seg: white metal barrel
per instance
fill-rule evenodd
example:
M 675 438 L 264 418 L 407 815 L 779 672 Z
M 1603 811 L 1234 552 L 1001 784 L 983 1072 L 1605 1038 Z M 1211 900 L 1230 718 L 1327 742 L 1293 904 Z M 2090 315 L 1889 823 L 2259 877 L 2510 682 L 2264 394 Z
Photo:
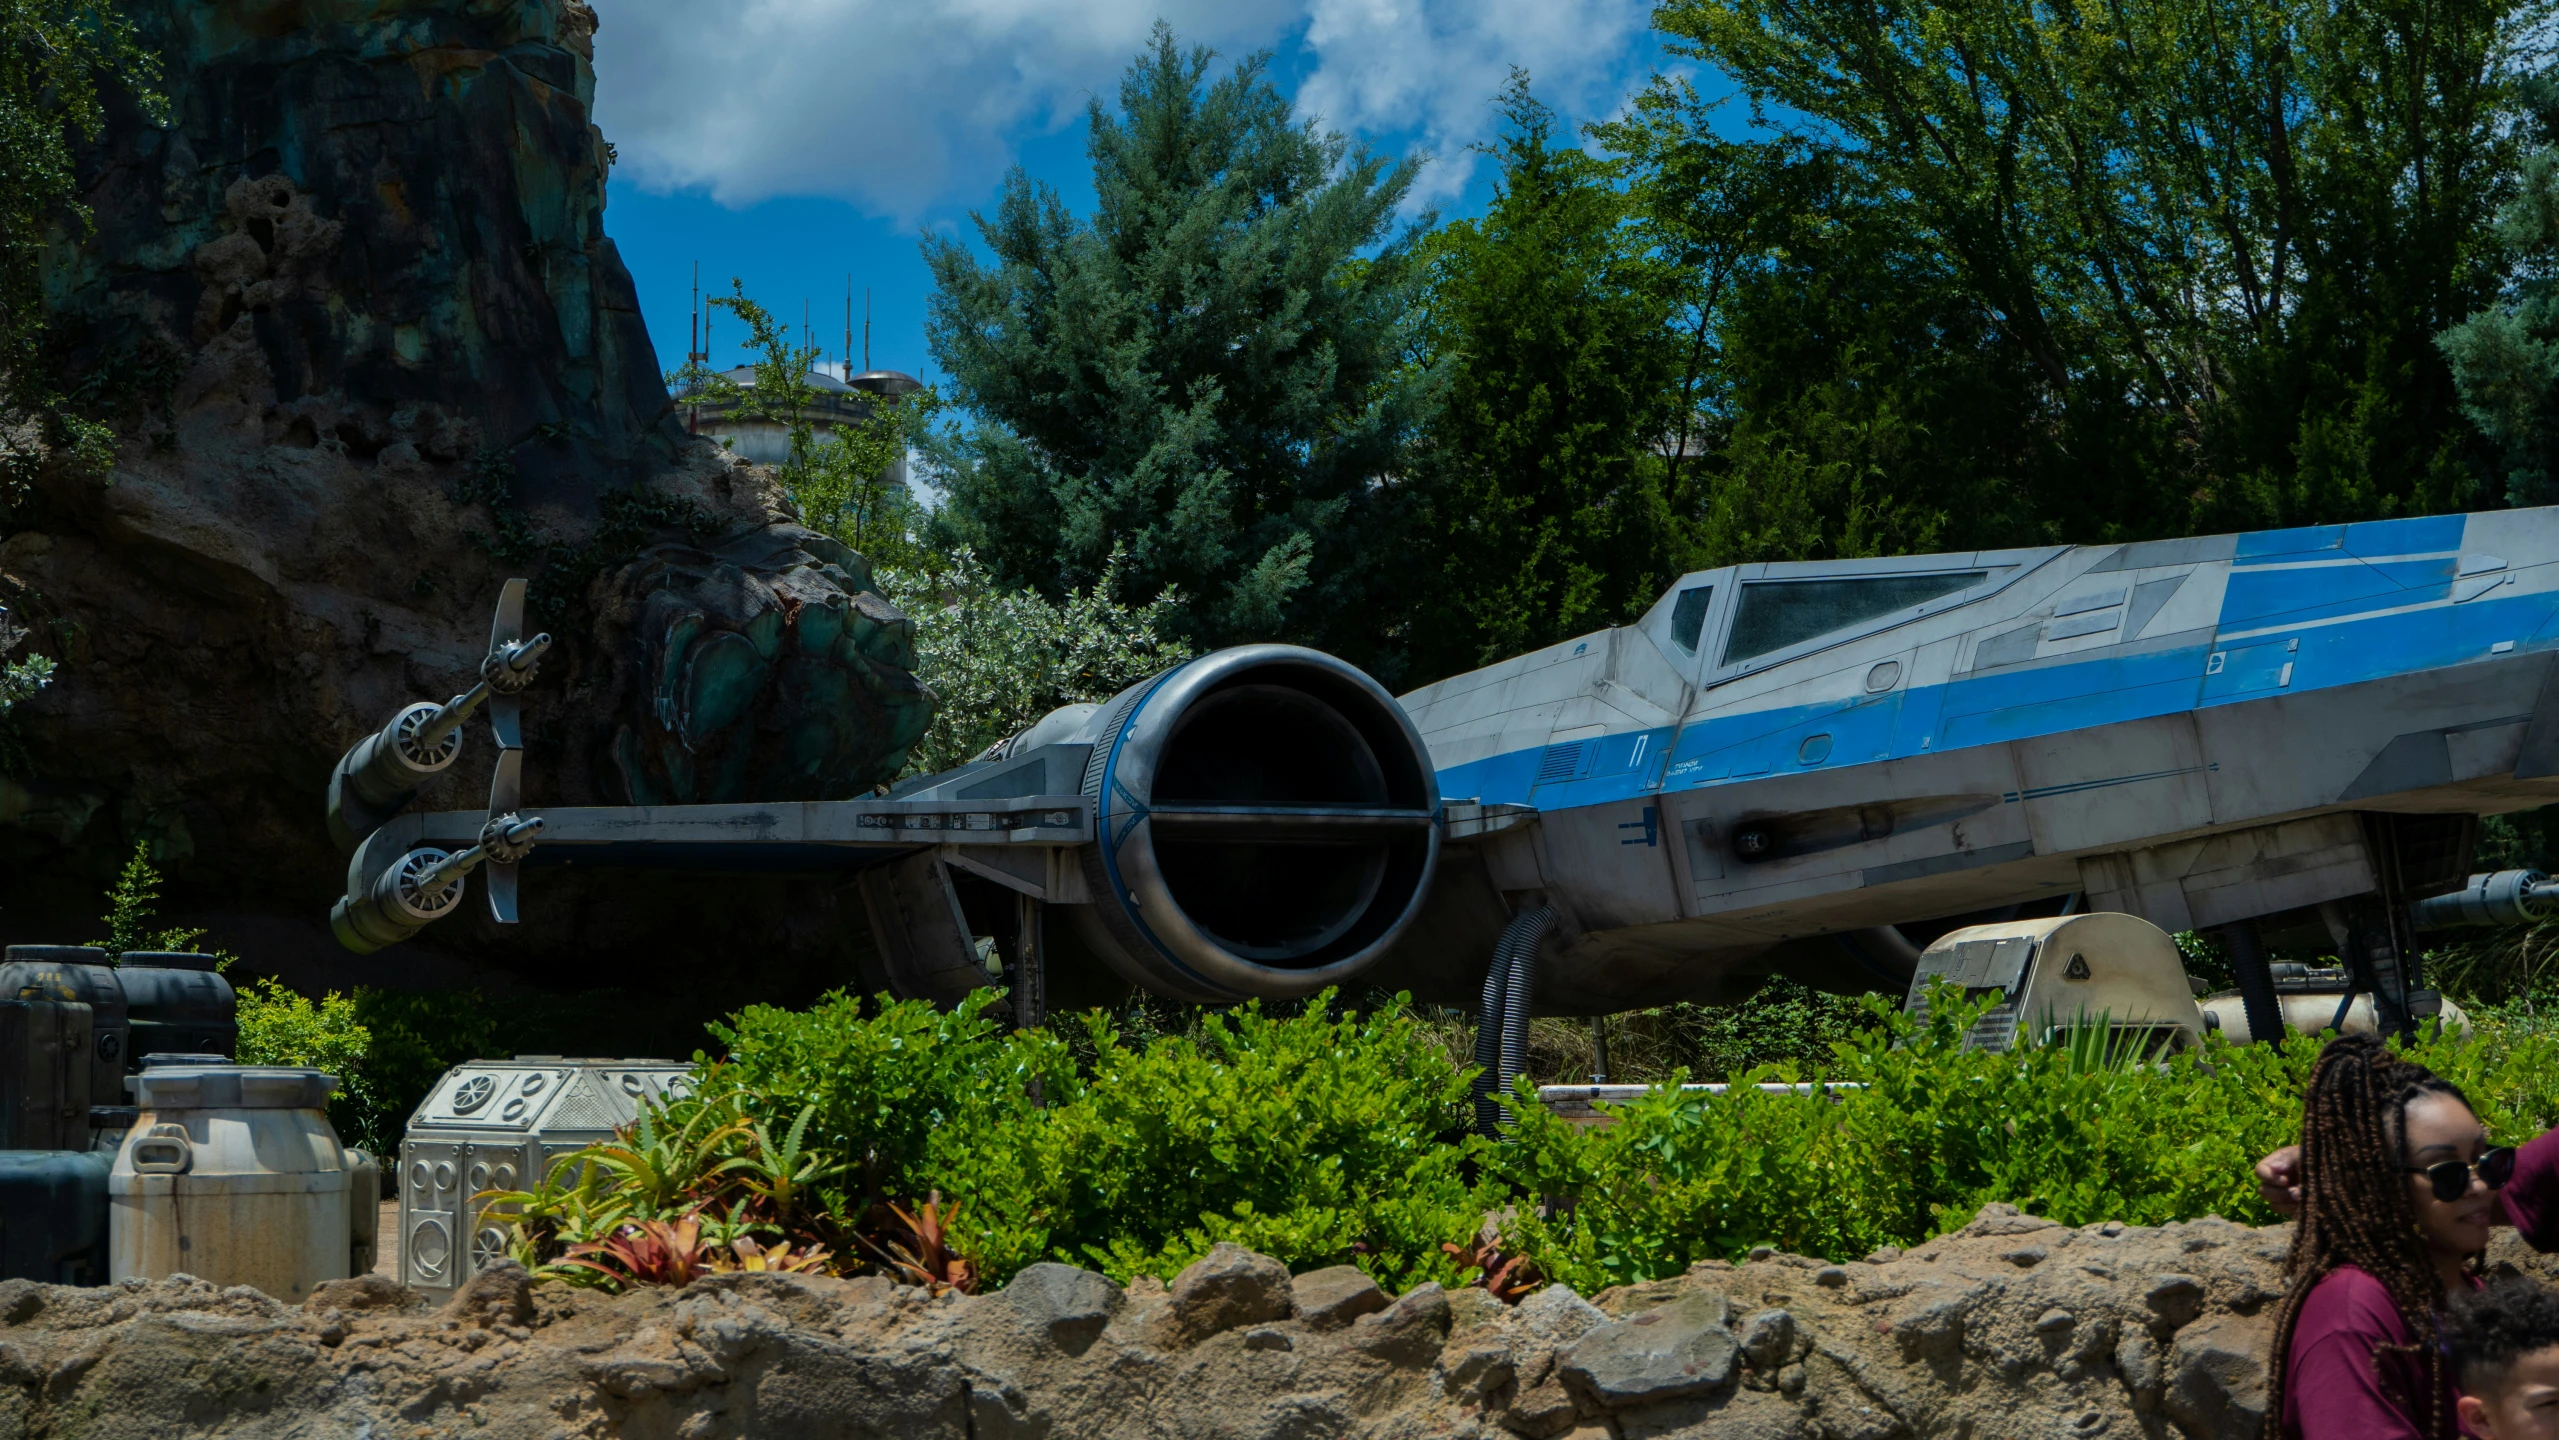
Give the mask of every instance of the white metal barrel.
M 289 1303 L 300 1303 L 318 1283 L 350 1275 L 353 1204 L 373 1205 L 375 1197 L 350 1195 L 363 1157 L 343 1147 L 323 1108 L 336 1081 L 318 1070 L 234 1065 L 207 1056 L 158 1057 L 130 1081 L 141 1113 L 123 1142 L 109 1177 L 111 1277 L 154 1278 L 185 1272 L 220 1285 L 247 1284 Z

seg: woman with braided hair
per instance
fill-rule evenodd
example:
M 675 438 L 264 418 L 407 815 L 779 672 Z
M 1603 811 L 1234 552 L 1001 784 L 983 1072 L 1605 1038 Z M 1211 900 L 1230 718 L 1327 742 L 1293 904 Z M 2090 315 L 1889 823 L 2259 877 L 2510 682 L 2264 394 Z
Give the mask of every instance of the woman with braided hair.
M 2515 1151 L 2490 1148 L 2483 1128 L 2458 1088 L 2368 1036 L 2344 1036 L 2327 1044 L 2313 1072 L 2305 1098 L 2302 1144 L 2259 1167 L 2297 1185 L 2299 1217 L 2286 1267 L 2291 1283 L 2277 1319 L 2266 1425 L 2272 1440 L 2450 1440 L 2462 1434 L 2437 1319 L 2449 1295 L 2477 1287 L 2476 1261 L 2499 1217 L 2497 1191 L 2515 1172 Z

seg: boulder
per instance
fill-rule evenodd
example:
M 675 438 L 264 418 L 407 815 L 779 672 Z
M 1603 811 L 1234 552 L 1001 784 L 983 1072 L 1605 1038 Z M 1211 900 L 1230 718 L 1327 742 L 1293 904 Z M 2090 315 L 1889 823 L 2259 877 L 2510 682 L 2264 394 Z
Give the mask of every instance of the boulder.
M 2190 1326 L 2178 1333 L 2166 1364 L 2171 1377 L 2163 1402 L 2167 1413 L 2195 1440 L 2253 1440 L 2262 1433 L 2266 1403 L 2266 1360 L 2274 1331 L 2271 1312 L 2251 1316 L 2223 1315 Z
M 2250 1440 L 2261 1427 L 2283 1233 L 2204 1224 L 2046 1230 L 2050 1260 L 2022 1271 L 2006 1258 L 2013 1235 L 1944 1236 L 1836 1290 L 1797 1266 L 1702 1267 L 1677 1278 L 1664 1302 L 1614 1321 L 1561 1285 L 1453 1332 L 1447 1294 L 1427 1284 L 1342 1326 L 1286 1316 L 1283 1300 L 1362 1293 L 1340 1275 L 1287 1278 L 1277 1260 L 1225 1246 L 1174 1281 L 1121 1288 L 1072 1266 L 1034 1265 L 993 1296 L 930 1298 L 881 1278 L 716 1275 L 688 1287 L 604 1295 L 502 1271 L 442 1311 L 404 1302 L 398 1288 L 341 1281 L 298 1309 L 186 1277 L 89 1289 L 0 1282 L 0 1424 L 29 1440 L 100 1434 L 406 1434 L 752 1436 L 1220 1436 L 1251 1440 L 1327 1435 L 1826 1437 L 2121 1435 Z M 1908 1355 L 1895 1335 L 1912 1300 L 1961 1314 L 1954 1345 Z M 2193 1283 L 2198 1313 L 2168 1334 L 2150 1296 L 2175 1280 Z M 2505 1236 L 2489 1258 L 2549 1283 L 2559 1267 Z M 1158 1322 L 1176 1306 L 1222 1328 L 1202 1337 Z
M 1024 1268 L 1009 1281 L 996 1299 L 1067 1354 L 1080 1356 L 1095 1341 L 1124 1302 L 1121 1290 L 1101 1274 L 1061 1264 L 1042 1262 Z
M 1360 1317 L 1388 1308 L 1390 1301 L 1371 1276 L 1355 1266 L 1343 1265 L 1326 1268 L 1300 1275 L 1291 1282 L 1293 1303 L 1298 1316 L 1314 1329 L 1322 1330 L 1342 1328 Z
M 529 1271 L 513 1260 L 502 1260 L 477 1272 L 454 1293 L 443 1308 L 447 1317 L 463 1323 L 483 1327 L 529 1324 L 535 1315 Z
M 1364 1352 L 1403 1365 L 1428 1365 L 1440 1354 L 1443 1341 L 1452 1328 L 1453 1311 L 1442 1288 L 1435 1282 L 1428 1282 L 1403 1295 L 1385 1309 L 1356 1319 L 1350 1330 L 1350 1343 Z
M 1612 1409 L 1711 1394 L 1730 1383 L 1740 1347 L 1729 1327 L 1731 1304 L 1722 1293 L 1708 1291 L 1591 1331 L 1562 1355 L 1560 1369 L 1567 1388 L 1593 1408 Z
M 1181 1272 L 1171 1284 L 1168 1320 L 1174 1335 L 1191 1344 L 1229 1329 L 1288 1318 L 1294 1305 L 1289 1273 L 1282 1263 L 1228 1242 L 1220 1242 L 1206 1255 Z

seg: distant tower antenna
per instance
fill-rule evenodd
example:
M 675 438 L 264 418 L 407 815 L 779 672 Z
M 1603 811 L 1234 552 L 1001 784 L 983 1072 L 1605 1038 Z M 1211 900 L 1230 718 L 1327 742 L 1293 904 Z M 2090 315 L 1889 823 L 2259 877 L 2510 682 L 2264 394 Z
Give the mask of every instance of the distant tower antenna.
M 688 349 L 686 353 L 686 367 L 691 368 L 703 366 L 706 360 L 706 340 L 699 280 L 699 259 L 693 263 L 692 292 L 688 322 Z M 698 404 L 688 406 L 688 433 L 698 433 Z M 687 388 L 698 390 L 698 380 Z
M 863 361 L 864 372 L 871 370 L 871 289 L 865 286 L 864 295 Z
M 845 371 L 844 377 L 848 384 L 853 375 L 852 294 L 851 277 L 848 271 L 847 281 L 843 359 Z

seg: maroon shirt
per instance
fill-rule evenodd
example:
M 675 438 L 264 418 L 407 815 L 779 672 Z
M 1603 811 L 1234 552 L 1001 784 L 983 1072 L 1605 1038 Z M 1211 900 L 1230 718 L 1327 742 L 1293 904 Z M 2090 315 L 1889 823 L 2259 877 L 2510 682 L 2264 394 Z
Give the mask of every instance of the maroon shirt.
M 2410 1329 L 2381 1282 L 2362 1269 L 2349 1266 L 2330 1271 L 2313 1286 L 2294 1327 L 2284 1387 L 2283 1435 L 2289 1440 L 2421 1440 L 2429 1433 L 2418 1419 L 2426 1373 Z M 2437 1388 L 2440 1405 L 2450 1408 L 2454 1392 L 2447 1368 Z
M 2424 1370 L 2410 1330 L 2380 1281 L 2356 1267 L 2342 1267 L 2321 1278 L 2313 1287 L 2297 1321 L 2289 1351 L 2282 1422 L 2286 1440 L 2423 1440 L 2417 1398 L 2424 1383 Z M 2536 1250 L 2559 1250 L 2559 1130 L 2519 1148 L 2515 1173 L 2498 1198 L 2505 1217 Z M 2447 1407 L 2455 1393 L 2447 1364 L 2437 1392 Z

